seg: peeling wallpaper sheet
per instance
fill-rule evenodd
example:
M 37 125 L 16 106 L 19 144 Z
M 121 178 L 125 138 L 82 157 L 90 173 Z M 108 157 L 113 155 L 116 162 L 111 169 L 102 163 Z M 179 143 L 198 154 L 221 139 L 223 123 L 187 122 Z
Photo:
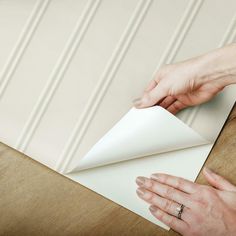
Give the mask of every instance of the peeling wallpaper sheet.
M 163 172 L 194 180 L 197 176 L 211 149 L 236 99 L 236 87 L 232 86 L 226 89 L 212 101 L 200 106 L 187 109 L 175 116 L 158 106 L 139 110 L 132 107 L 132 100 L 140 95 L 145 86 L 162 64 L 180 61 L 235 41 L 236 31 L 236 2 L 232 0 L 182 0 L 178 1 L 166 0 L 89 0 L 21 0 L 0 1 L 0 34 L 0 141 L 26 154 L 32 158 L 123 206 L 156 224 L 169 229 L 149 214 L 147 205 L 136 196 L 135 178 L 140 175 L 148 176 L 152 173 Z
M 154 154 L 158 154 L 201 145 L 210 143 L 198 134 L 164 109 L 158 106 L 145 109 L 137 109 L 133 108 L 110 130 L 98 141 L 82 159 L 78 157 L 76 158 L 74 163 L 71 165 L 73 169 L 68 172 L 73 172 L 114 163 L 147 156 Z

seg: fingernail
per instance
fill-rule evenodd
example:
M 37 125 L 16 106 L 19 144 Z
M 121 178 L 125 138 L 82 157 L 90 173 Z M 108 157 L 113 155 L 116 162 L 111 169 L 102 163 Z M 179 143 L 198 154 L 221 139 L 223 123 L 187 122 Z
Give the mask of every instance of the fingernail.
M 134 103 L 141 100 L 140 96 L 139 98 L 134 99 L 133 101 Z
M 139 196 L 143 196 L 145 194 L 145 190 L 138 188 L 136 191 L 136 192 Z
M 157 211 L 158 209 L 156 206 L 152 205 L 149 207 L 149 210 L 153 213 Z
M 214 172 L 210 169 L 208 167 L 204 167 L 204 171 L 208 173 L 209 174 L 214 174 Z
M 136 180 L 137 185 L 142 186 L 145 184 L 145 178 L 143 177 L 137 177 Z
M 141 103 L 141 98 L 137 98 L 133 100 L 133 103 L 135 107 L 140 105 Z
M 160 179 L 158 174 L 152 174 L 150 178 L 158 181 Z

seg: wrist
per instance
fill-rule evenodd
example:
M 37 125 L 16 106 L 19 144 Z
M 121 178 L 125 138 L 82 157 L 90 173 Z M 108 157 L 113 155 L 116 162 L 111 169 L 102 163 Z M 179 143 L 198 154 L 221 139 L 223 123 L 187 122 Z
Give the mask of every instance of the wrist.
M 195 58 L 196 61 L 195 61 L 198 73 L 198 77 L 202 84 L 207 83 L 217 82 L 217 84 L 223 88 L 224 87 L 231 84 L 236 83 L 236 44 L 232 44 L 222 48 L 218 49 L 207 54 Z

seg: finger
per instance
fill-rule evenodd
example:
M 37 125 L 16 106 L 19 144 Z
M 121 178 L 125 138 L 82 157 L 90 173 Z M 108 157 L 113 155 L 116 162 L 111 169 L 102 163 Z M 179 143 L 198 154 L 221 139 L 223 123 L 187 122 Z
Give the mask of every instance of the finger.
M 136 108 L 142 108 L 149 107 L 154 105 L 167 96 L 167 92 L 166 91 L 162 86 L 158 84 L 158 85 L 148 92 L 144 92 L 143 96 L 142 97 L 138 103 L 136 103 Z
M 167 213 L 176 217 L 178 216 L 178 209 L 180 206 L 180 204 L 170 200 L 163 198 L 152 192 L 143 188 L 138 188 L 137 191 L 138 196 L 145 201 L 150 204 L 156 206 Z M 182 211 L 181 217 L 184 221 L 188 220 L 190 213 L 190 209 L 186 207 L 185 206 L 183 213 Z
M 145 89 L 146 92 L 148 92 L 154 88 L 157 84 L 157 83 L 154 79 L 150 81 L 148 85 Z
M 160 183 L 154 180 L 144 177 L 139 177 L 136 179 L 136 183 L 141 187 L 151 191 L 159 195 L 160 196 L 165 198 L 169 200 L 172 200 L 181 204 L 183 204 L 188 207 L 191 206 L 191 202 L 188 194 L 185 193 L 172 187 L 165 184 Z
M 196 192 L 197 189 L 199 185 L 190 181 L 179 177 L 168 175 L 169 174 L 155 173 L 157 174 L 152 174 L 150 178 L 159 182 L 163 184 L 165 184 L 173 187 L 182 191 L 190 194 Z
M 208 182 L 214 187 L 220 190 L 231 191 L 235 191 L 236 193 L 236 186 L 235 186 L 228 181 L 226 179 L 210 170 L 210 169 L 205 167 L 203 170 L 203 173 Z
M 166 108 L 170 113 L 175 114 L 179 112 L 181 110 L 187 107 L 186 105 L 177 100 L 178 101 L 176 101 L 170 105 L 170 106 Z
M 144 92 L 148 92 L 152 90 L 157 84 L 157 83 L 154 79 L 150 81 L 148 85 L 145 89 Z M 136 108 L 140 108 L 139 107 L 141 103 L 141 98 L 136 98 L 138 99 L 134 99 L 133 102 L 133 103 Z
M 165 108 L 169 107 L 172 103 L 176 101 L 176 98 L 175 98 L 171 96 L 167 96 L 167 97 L 162 100 L 164 101 L 161 101 L 158 105 L 164 108 Z
M 184 234 L 187 230 L 188 224 L 183 221 L 175 217 L 168 214 L 157 207 L 152 205 L 149 209 L 151 211 L 152 215 L 165 224 L 174 230 L 180 233 L 180 234 Z

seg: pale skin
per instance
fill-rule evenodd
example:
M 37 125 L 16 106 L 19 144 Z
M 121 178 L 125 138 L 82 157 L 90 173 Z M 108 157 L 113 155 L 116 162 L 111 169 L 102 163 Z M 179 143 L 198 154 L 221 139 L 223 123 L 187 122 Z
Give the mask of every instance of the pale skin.
M 236 186 L 207 168 L 204 168 L 203 173 L 210 186 L 194 183 L 185 179 L 161 173 L 152 174 L 149 178 L 140 176 L 135 180 L 138 186 L 137 191 L 138 196 L 150 205 L 150 212 L 155 217 L 182 235 L 207 236 L 236 235 Z M 156 105 L 160 105 L 172 113 L 175 114 L 186 107 L 193 106 L 206 102 L 210 100 L 227 86 L 236 83 L 236 44 L 232 44 L 219 49 L 186 61 L 170 65 L 163 66 L 157 73 L 155 79 L 150 82 L 140 98 L 135 100 L 134 104 L 136 108 L 144 108 Z M 185 206 L 180 220 L 176 209 L 182 204 Z

